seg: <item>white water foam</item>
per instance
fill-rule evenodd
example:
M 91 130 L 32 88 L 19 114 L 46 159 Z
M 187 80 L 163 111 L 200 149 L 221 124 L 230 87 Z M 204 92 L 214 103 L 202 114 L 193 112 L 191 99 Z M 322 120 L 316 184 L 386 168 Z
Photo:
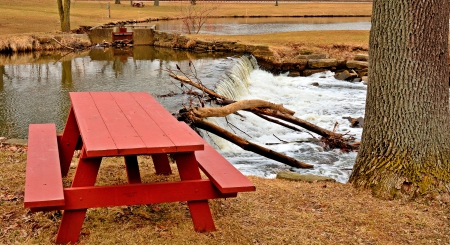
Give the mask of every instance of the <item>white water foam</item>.
M 332 131 L 336 121 L 339 125 L 336 132 L 350 134 L 355 136 L 357 141 L 361 139 L 362 128 L 351 128 L 348 120 L 341 117 L 363 117 L 366 94 L 366 86 L 361 83 L 353 83 L 334 79 L 332 72 L 319 73 L 308 77 L 289 77 L 285 75 L 275 75 L 257 68 L 250 72 L 247 81 L 249 85 L 247 89 L 240 89 L 238 100 L 251 99 L 261 99 L 283 104 L 287 108 L 296 112 L 295 116 Z M 235 115 L 231 115 L 227 117 L 228 124 L 224 119 L 214 119 L 216 123 L 230 131 L 235 133 L 252 142 L 282 153 L 304 162 L 314 164 L 314 169 L 301 169 L 293 168 L 250 152 L 245 151 L 233 144 L 209 134 L 203 138 L 210 138 L 211 143 L 220 149 L 221 153 L 242 172 L 247 175 L 254 175 L 269 178 L 275 177 L 277 172 L 289 170 L 301 173 L 307 173 L 331 177 L 342 183 L 347 182 L 352 167 L 356 157 L 356 153 L 341 153 L 339 149 L 330 151 L 326 151 L 316 143 L 311 142 L 312 136 L 305 132 L 297 132 L 266 121 L 250 113 L 242 112 L 245 118 Z M 282 143 L 279 139 L 286 141 L 294 143 Z M 268 143 L 281 143 L 274 145 L 265 145 Z M 318 86 L 311 85 L 318 82 Z

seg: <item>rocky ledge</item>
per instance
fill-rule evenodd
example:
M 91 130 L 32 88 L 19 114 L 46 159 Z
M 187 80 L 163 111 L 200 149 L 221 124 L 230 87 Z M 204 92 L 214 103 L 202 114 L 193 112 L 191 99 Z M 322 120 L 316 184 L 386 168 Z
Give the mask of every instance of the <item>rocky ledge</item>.
M 224 41 L 209 41 L 193 39 L 183 35 L 154 31 L 151 45 L 176 49 L 180 49 L 191 50 L 197 52 L 228 52 L 244 54 L 246 53 L 255 56 L 260 66 L 269 71 L 276 74 L 285 73 L 292 77 L 299 76 L 309 76 L 313 74 L 329 70 L 335 72 L 335 78 L 339 80 L 343 80 L 355 82 L 367 82 L 368 64 L 368 54 L 356 54 L 353 60 L 343 60 L 330 58 L 328 54 L 317 54 L 299 55 L 293 59 L 285 60 L 276 59 L 274 54 L 268 46 L 260 45 L 248 45 L 236 42 Z

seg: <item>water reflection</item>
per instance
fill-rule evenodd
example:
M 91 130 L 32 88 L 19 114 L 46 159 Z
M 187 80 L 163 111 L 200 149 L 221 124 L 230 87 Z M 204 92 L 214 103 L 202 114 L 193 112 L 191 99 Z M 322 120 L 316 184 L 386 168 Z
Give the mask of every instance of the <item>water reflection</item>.
M 309 18 L 270 18 L 213 18 L 208 20 L 201 29 L 200 34 L 229 35 L 237 35 L 258 34 L 284 32 L 301 31 L 326 30 L 370 30 L 370 17 L 329 17 L 323 18 L 319 17 Z M 184 26 L 181 20 L 171 20 L 169 21 L 163 21 L 155 23 L 157 30 L 179 33 L 185 32 L 183 28 Z
M 234 61 L 226 57 L 231 55 L 218 53 L 210 54 L 205 53 L 201 54 L 162 49 L 146 46 L 142 46 L 131 49 L 120 50 L 112 49 L 99 49 L 84 53 L 77 54 L 57 53 L 33 53 L 9 56 L 0 56 L 0 71 L 1 75 L 0 98 L 0 136 L 27 138 L 28 124 L 35 123 L 56 123 L 57 129 L 62 131 L 70 105 L 68 93 L 74 91 L 145 91 L 153 95 L 166 94 L 172 91 L 180 93 L 178 86 L 161 68 L 174 67 L 176 63 L 184 70 L 188 70 L 188 59 L 192 60 L 203 83 L 212 86 L 217 82 L 219 76 L 229 69 Z M 163 98 L 158 99 L 168 110 L 173 112 L 179 109 L 186 97 L 181 94 L 175 97 Z

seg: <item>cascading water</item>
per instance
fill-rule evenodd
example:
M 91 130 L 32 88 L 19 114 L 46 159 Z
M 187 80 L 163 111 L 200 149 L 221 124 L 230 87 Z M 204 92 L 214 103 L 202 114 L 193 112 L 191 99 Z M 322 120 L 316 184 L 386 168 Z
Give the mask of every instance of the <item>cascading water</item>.
M 356 117 L 364 116 L 364 110 L 366 91 L 366 86 L 361 83 L 353 83 L 335 80 L 332 72 L 319 73 L 309 77 L 289 77 L 285 75 L 276 76 L 259 68 L 254 57 L 250 56 L 243 56 L 215 88 L 217 92 L 231 99 L 237 100 L 252 99 L 261 99 L 282 104 L 286 107 L 296 112 L 295 116 L 327 129 L 333 129 L 335 123 L 339 123 L 338 132 L 354 135 L 358 142 L 361 138 L 362 128 L 351 128 L 348 121 L 342 118 L 347 116 Z M 295 169 L 285 165 L 250 152 L 245 151 L 236 146 L 209 133 L 203 136 L 219 149 L 224 156 L 245 174 L 273 178 L 277 172 L 288 170 L 331 177 L 341 182 L 346 182 L 355 159 L 356 153 L 342 153 L 338 150 L 326 151 L 316 143 L 314 138 L 308 132 L 296 132 L 281 126 L 266 121 L 250 113 L 240 111 L 240 115 L 230 115 L 225 118 L 217 118 L 209 119 L 224 128 L 252 142 L 282 153 L 307 163 L 314 164 L 314 169 Z
M 245 55 L 237 60 L 236 64 L 232 67 L 230 71 L 226 73 L 216 87 L 216 92 L 228 98 L 234 100 L 248 93 L 248 81 L 251 72 L 255 69 L 259 68 L 256 59 L 252 56 Z

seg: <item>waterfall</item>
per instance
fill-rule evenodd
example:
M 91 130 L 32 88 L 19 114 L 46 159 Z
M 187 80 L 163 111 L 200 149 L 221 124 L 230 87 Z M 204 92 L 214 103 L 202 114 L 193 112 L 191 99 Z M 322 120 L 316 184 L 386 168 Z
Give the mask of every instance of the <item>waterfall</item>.
M 234 66 L 221 77 L 215 88 L 215 91 L 229 99 L 235 100 L 239 100 L 240 97 L 248 95 L 249 80 L 251 72 L 259 68 L 255 57 L 251 55 L 244 55 L 238 58 Z M 211 144 L 216 146 L 221 149 L 224 148 L 230 148 L 233 144 L 219 137 L 201 130 L 203 137 Z M 232 132 L 237 129 L 230 127 L 230 126 L 225 118 L 216 118 L 215 117 L 204 119 L 206 120 L 228 130 Z
M 235 100 L 241 96 L 248 93 L 248 80 L 251 72 L 259 67 L 256 60 L 254 56 L 249 55 L 245 55 L 238 59 L 236 63 L 220 80 L 216 87 L 216 92 L 230 99 Z

